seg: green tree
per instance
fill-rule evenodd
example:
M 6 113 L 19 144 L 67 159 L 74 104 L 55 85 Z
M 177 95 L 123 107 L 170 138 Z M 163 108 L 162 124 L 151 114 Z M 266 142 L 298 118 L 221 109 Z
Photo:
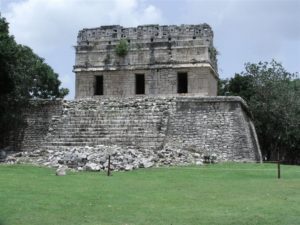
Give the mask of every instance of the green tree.
M 232 95 L 238 95 L 242 97 L 246 100 L 253 115 L 258 135 L 264 156 L 271 160 L 276 160 L 278 152 L 281 159 L 293 163 L 300 163 L 300 81 L 297 73 L 292 74 L 286 71 L 282 65 L 273 60 L 270 62 L 259 62 L 258 64 L 248 63 L 245 66 L 245 71 L 240 74 L 237 74 L 226 83 L 220 93 L 225 89 Z
M 229 95 L 229 89 L 228 87 L 229 79 L 219 79 L 218 82 L 218 95 L 220 96 L 224 96 Z
M 3 143 L 9 132 L 16 129 L 20 125 L 23 123 L 22 112 L 28 105 L 30 99 L 40 98 L 47 99 L 61 98 L 68 94 L 68 89 L 63 88 L 59 88 L 61 83 L 58 79 L 58 74 L 55 73 L 50 66 L 45 63 L 43 59 L 36 55 L 29 47 L 17 44 L 13 36 L 9 35 L 9 25 L 4 18 L 0 16 L 0 145 Z
M 221 85 L 219 90 L 219 95 L 232 95 L 236 96 L 237 95 L 242 97 L 246 100 L 249 101 L 251 96 L 253 96 L 254 92 L 253 81 L 253 77 L 248 75 L 245 75 L 235 74 L 234 78 L 233 78 L 229 80 L 228 79 L 220 81 Z
M 8 29 L 8 24 L 5 19 L 1 17 L 1 14 L 0 16 L 0 95 L 2 95 L 10 93 L 13 89 L 13 81 L 12 77 L 13 69 L 13 65 L 15 65 L 17 61 L 16 55 L 17 49 L 17 45 L 13 38 L 14 37 L 9 36 Z

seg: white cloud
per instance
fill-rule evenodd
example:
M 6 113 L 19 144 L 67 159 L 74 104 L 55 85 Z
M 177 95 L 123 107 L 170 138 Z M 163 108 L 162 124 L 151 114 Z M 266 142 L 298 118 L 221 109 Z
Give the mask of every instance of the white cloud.
M 136 26 L 141 23 L 162 22 L 161 12 L 152 5 L 144 5 L 138 0 L 112 0 L 108 1 L 84 0 L 26 0 L 28 1 L 14 2 L 9 5 L 8 11 L 5 15 L 11 25 L 11 32 L 15 35 L 17 40 L 23 43 L 30 45 L 31 47 L 40 51 L 48 51 L 57 46 L 63 46 L 75 44 L 76 35 L 79 30 L 85 27 L 96 27 L 101 25 L 116 24 Z M 140 8 L 140 3 L 145 8 Z
M 215 34 L 214 42 L 217 48 L 222 53 L 219 57 L 219 68 L 225 72 L 220 76 L 232 76 L 235 72 L 239 72 L 244 68 L 243 63 L 248 62 L 268 61 L 273 58 L 282 62 L 284 66 L 288 66 L 287 69 L 292 72 L 299 71 L 299 63 L 297 62 L 300 54 L 298 46 L 300 42 L 300 0 L 250 0 L 213 0 L 209 1 L 205 0 L 187 0 L 188 2 L 185 7 L 186 12 L 183 18 L 184 21 L 192 21 L 193 23 L 202 22 L 208 22 L 212 27 Z
M 6 7 L 3 16 L 5 16 L 10 24 L 10 31 L 15 37 L 18 42 L 29 46 L 42 57 L 60 74 L 70 74 L 73 65 L 75 54 L 72 46 L 76 44 L 76 39 L 78 31 L 85 28 L 97 27 L 103 25 L 119 24 L 125 26 L 135 26 L 140 24 L 155 23 L 160 23 L 163 21 L 161 11 L 154 6 L 142 0 L 26 0 L 20 1 L 4 2 Z M 65 82 L 71 82 L 74 88 L 74 75 L 71 80 L 63 80 L 62 85 L 70 87 L 70 83 Z

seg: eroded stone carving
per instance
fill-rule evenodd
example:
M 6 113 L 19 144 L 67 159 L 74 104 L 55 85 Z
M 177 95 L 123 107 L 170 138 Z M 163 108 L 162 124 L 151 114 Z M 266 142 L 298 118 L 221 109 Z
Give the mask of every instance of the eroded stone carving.
M 167 26 L 151 25 L 147 25 L 129 28 L 125 28 L 119 25 L 103 26 L 97 28 L 80 30 L 78 35 L 76 48 L 76 61 L 74 67 L 74 71 L 76 74 L 76 98 L 94 97 L 98 86 L 102 85 L 103 95 L 110 96 L 133 96 L 136 94 L 135 89 L 135 74 L 145 74 L 145 95 L 174 95 L 178 94 L 178 79 L 177 74 L 183 72 L 187 73 L 187 93 L 192 94 L 197 94 L 203 96 L 215 96 L 217 93 L 217 68 L 216 51 L 213 45 L 213 32 L 211 28 L 208 24 L 199 24 L 197 25 L 182 25 L 178 26 L 174 25 Z M 120 43 L 126 41 L 128 49 L 126 50 L 126 54 L 116 54 L 116 48 Z M 103 84 L 98 84 L 95 77 L 103 75 Z M 205 80 L 205 85 L 199 81 Z

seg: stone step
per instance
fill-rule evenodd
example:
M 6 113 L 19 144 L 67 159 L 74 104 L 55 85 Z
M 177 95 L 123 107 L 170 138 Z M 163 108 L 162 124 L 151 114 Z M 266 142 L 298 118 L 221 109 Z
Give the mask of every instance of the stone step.
M 95 126 L 85 126 L 87 125 L 81 126 L 66 126 L 55 128 L 55 130 L 61 132 L 65 131 L 70 132 L 89 132 L 96 131 L 96 132 L 105 130 L 106 131 L 130 131 L 134 132 L 145 131 L 158 131 L 158 127 L 162 127 L 162 125 L 157 125 L 147 125 L 140 127 L 136 127 L 120 125 L 120 127 L 115 126 L 113 127 L 97 125 Z
M 148 126 L 137 127 L 129 126 L 118 126 L 120 127 L 114 126 L 115 127 L 102 126 L 98 125 L 100 126 L 75 126 L 77 127 L 67 126 L 55 128 L 55 133 L 66 132 L 105 132 L 103 131 L 108 132 L 124 131 L 129 132 L 127 131 L 134 132 L 158 132 L 158 125 Z M 161 127 L 160 130 L 164 130 L 162 129 L 166 127 Z
M 148 117 L 144 116 L 146 117 L 139 117 L 141 118 L 136 117 L 130 118 L 126 117 L 116 118 L 94 118 L 96 117 L 83 118 L 77 117 L 79 118 L 73 118 L 63 119 L 63 122 L 66 123 L 74 123 L 83 122 L 81 123 L 90 122 L 98 122 L 100 123 L 109 122 L 113 121 L 114 123 L 123 122 L 125 121 L 129 123 L 140 121 L 138 122 L 158 122 L 165 118 L 163 117 Z
M 72 129 L 66 129 L 59 131 L 61 132 L 52 133 L 51 136 L 64 136 L 69 135 L 74 136 L 88 136 L 93 135 L 91 136 L 108 135 L 112 135 L 119 134 L 123 136 L 126 135 L 139 135 L 143 136 L 149 134 L 156 134 L 165 133 L 166 129 L 167 128 L 163 128 L 159 130 L 156 128 L 150 129 L 146 129 L 140 128 L 135 130 L 117 129 L 110 130 L 104 129 L 100 129 L 96 130 L 90 129 L 90 130 L 82 128 L 83 129 L 76 129 L 78 130 Z
M 124 133 L 124 134 L 115 132 L 117 133 L 112 133 L 94 134 L 90 133 L 88 134 L 74 133 L 70 135 L 69 134 L 65 134 L 53 135 L 48 138 L 55 139 L 79 139 L 83 138 L 90 139 L 111 138 L 117 137 L 124 138 L 136 138 L 143 137 L 148 138 L 159 137 L 163 137 L 166 135 L 163 133 L 134 133 Z
M 162 122 L 154 123 L 134 123 L 130 124 L 126 123 L 108 123 L 110 124 L 105 123 L 101 124 L 102 123 L 85 123 L 69 124 L 65 124 L 57 125 L 58 129 L 59 127 L 66 128 L 68 127 L 73 128 L 89 127 L 92 128 L 100 128 L 104 127 L 109 129 L 110 128 L 127 127 L 131 127 L 135 128 L 142 127 L 150 127 L 160 125 L 165 121 L 160 121 Z
M 127 115 L 125 116 L 112 116 L 100 117 L 93 116 L 83 117 L 77 116 L 79 117 L 67 116 L 69 117 L 64 117 L 63 120 L 67 122 L 70 121 L 88 121 L 92 119 L 93 120 L 99 121 L 108 120 L 130 120 L 128 121 L 135 120 L 159 120 L 165 117 L 162 115 L 158 116 L 148 115 L 142 115 L 140 116 L 132 115 L 131 116 Z
M 130 139 L 140 139 L 142 140 L 159 138 L 163 138 L 166 136 L 164 135 L 123 135 L 118 134 L 114 135 L 108 135 L 95 137 L 93 138 L 79 137 L 73 138 L 75 137 L 53 137 L 51 138 L 51 142 L 58 142 L 63 141 L 70 142 L 68 141 L 81 142 L 86 142 L 84 141 L 92 142 L 97 141 L 103 139 L 125 139 L 123 140 Z
M 53 118 L 56 124 L 47 139 L 49 142 L 43 144 L 43 146 L 83 146 L 88 145 L 93 146 L 101 144 L 105 144 L 109 145 L 114 144 L 150 147 L 157 147 L 161 145 L 165 137 L 166 123 L 166 119 L 168 115 L 168 108 L 170 107 L 163 102 L 156 104 L 146 102 L 142 103 L 138 102 L 123 103 L 122 101 L 112 102 L 109 100 L 104 103 L 102 102 L 82 103 L 76 104 L 77 108 L 69 108 L 63 117 L 55 117 Z
M 51 139 L 57 138 L 55 139 L 60 139 L 75 138 L 73 139 L 80 138 L 92 138 L 96 139 L 98 138 L 102 138 L 103 136 L 108 137 L 108 136 L 111 137 L 114 135 L 110 134 L 103 135 L 95 134 L 86 134 L 78 133 L 80 134 L 72 133 L 74 134 L 67 133 L 65 134 L 53 135 L 52 134 Z M 166 135 L 163 133 L 143 133 L 143 135 L 142 136 L 147 138 L 148 137 L 151 135 L 148 134 L 154 134 L 152 135 L 151 136 L 163 137 Z M 128 137 L 127 133 L 123 135 L 118 133 L 115 134 L 119 134 L 117 135 L 124 137 Z M 140 133 L 135 135 L 131 134 L 131 135 L 137 137 L 142 135 Z
M 165 134 L 163 133 L 129 133 L 131 132 L 125 133 L 120 133 L 117 132 L 113 133 L 103 133 L 99 134 L 91 133 L 86 133 L 86 135 L 80 134 L 82 133 L 74 133 L 71 135 L 66 134 L 53 135 L 49 136 L 49 138 L 54 139 L 69 139 L 71 138 L 75 140 L 75 139 L 86 138 L 94 139 L 107 138 L 112 138 L 116 137 L 125 138 L 134 138 L 143 137 L 147 138 L 160 137 L 164 137 Z
M 86 117 L 80 116 L 73 116 L 71 115 L 63 117 L 64 120 L 68 120 L 66 119 L 73 120 L 88 120 L 92 119 L 99 120 L 126 120 L 139 119 L 137 120 L 144 119 L 160 119 L 164 117 L 164 115 L 157 115 L 149 114 L 137 115 L 134 114 L 130 115 L 117 115 L 119 116 L 114 115 L 98 116 L 84 116 Z
M 43 145 L 42 149 L 52 150 L 56 150 L 59 148 L 57 147 L 68 148 L 84 148 L 85 146 L 94 147 L 98 145 L 105 145 L 110 146 L 115 144 L 112 143 L 97 143 L 99 144 L 89 145 L 56 145 L 58 146 L 50 145 Z M 130 143 L 126 144 L 118 144 L 120 147 L 129 148 L 127 147 L 135 149 L 141 147 L 145 147 L 150 150 L 151 149 L 155 151 L 156 150 L 160 148 L 160 146 L 159 145 L 143 146 L 138 146 L 132 145 Z
M 92 115 L 69 115 L 64 115 L 66 119 L 66 116 L 72 118 L 107 118 L 111 118 L 111 117 L 115 118 L 130 117 L 146 117 L 144 116 L 153 117 L 159 117 L 163 115 L 163 113 L 144 112 L 142 113 L 136 114 L 138 113 L 125 113 L 119 114 L 121 113 L 116 114 L 108 112 L 106 114 Z M 56 117 L 55 119 L 57 119 Z
M 67 141 L 53 142 L 49 142 L 45 145 L 43 146 L 87 146 L 104 145 L 109 145 L 113 144 L 118 143 L 118 145 L 122 145 L 122 144 L 126 145 L 135 146 L 135 145 L 142 146 L 146 146 L 151 147 L 156 146 L 160 146 L 163 139 L 153 140 L 148 142 L 142 141 L 144 142 L 138 142 L 138 140 L 134 140 L 116 139 L 110 139 L 106 140 L 98 140 L 94 142 L 87 142 L 89 141 L 81 142 L 72 141 L 66 142 Z
M 68 115 L 74 117 L 90 117 L 88 116 L 96 117 L 100 117 L 119 116 L 126 116 L 130 115 L 135 116 L 152 115 L 154 116 L 161 115 L 165 112 L 164 111 L 158 110 L 145 110 L 141 109 L 138 111 L 133 110 L 129 111 L 120 111 L 122 110 L 116 111 L 106 110 L 94 112 L 93 113 L 86 111 L 85 113 L 84 111 L 80 112 L 68 112 L 67 116 Z
M 79 116 L 94 116 L 92 117 L 99 116 L 106 116 L 113 115 L 111 116 L 128 115 L 151 115 L 160 115 L 168 111 L 166 110 L 152 110 L 140 109 L 138 110 L 128 110 L 124 111 L 120 110 L 101 110 L 92 112 L 90 111 L 69 111 L 64 115 L 69 115 L 74 117 Z
M 135 125 L 142 126 L 142 124 L 146 124 L 144 125 L 151 124 L 155 124 L 163 122 L 160 120 L 135 120 L 131 121 L 125 120 L 121 120 L 117 121 L 113 120 L 109 121 L 110 120 L 96 121 L 91 120 L 89 121 L 73 121 L 64 123 L 63 125 L 69 126 L 74 125 L 100 125 L 105 126 L 120 125 Z
M 88 139 L 92 141 L 94 141 L 102 139 L 143 139 L 160 138 L 164 138 L 165 136 L 166 135 L 161 133 L 159 134 L 142 134 L 144 135 L 138 134 L 130 134 L 122 135 L 117 133 L 115 134 L 106 135 L 94 137 L 89 138 L 85 137 L 67 137 L 51 136 L 51 141 L 68 140 L 66 139 L 75 140 Z

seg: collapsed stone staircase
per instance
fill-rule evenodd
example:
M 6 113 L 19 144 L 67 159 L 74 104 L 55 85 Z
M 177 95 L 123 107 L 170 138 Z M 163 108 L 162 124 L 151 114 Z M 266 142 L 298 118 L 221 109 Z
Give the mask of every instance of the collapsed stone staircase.
M 97 99 L 89 99 L 70 101 L 62 101 L 39 103 L 27 116 L 28 125 L 24 131 L 24 137 L 22 143 L 22 151 L 49 150 L 68 152 L 82 148 L 95 147 L 94 149 L 103 149 L 114 146 L 123 150 L 135 150 L 146 153 L 156 153 L 162 150 L 177 152 L 186 151 L 203 155 L 216 155 L 218 160 L 223 161 L 234 160 L 238 161 L 247 160 L 261 161 L 261 155 L 254 126 L 246 111 L 246 106 L 240 98 L 236 97 L 188 97 L 184 96 L 174 97 L 163 97 L 115 98 L 104 97 Z
M 62 116 L 54 116 L 47 135 L 43 144 L 43 148 L 50 149 L 61 147 L 71 147 L 105 145 L 131 146 L 137 149 L 160 149 L 163 145 L 166 134 L 168 118 L 169 116 L 168 105 L 161 101 L 141 101 L 138 99 L 134 99 L 126 101 L 122 101 L 117 99 L 103 99 L 101 100 L 86 100 L 75 103 L 69 102 L 64 103 Z

